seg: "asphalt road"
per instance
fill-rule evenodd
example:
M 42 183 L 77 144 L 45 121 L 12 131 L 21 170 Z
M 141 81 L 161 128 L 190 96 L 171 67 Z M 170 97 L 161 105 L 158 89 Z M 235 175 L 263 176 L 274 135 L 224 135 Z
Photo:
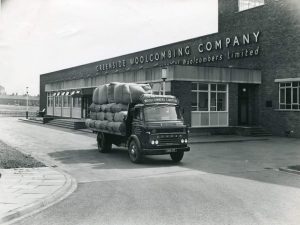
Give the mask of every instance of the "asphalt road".
M 78 189 L 66 199 L 55 205 L 41 212 L 16 223 L 24 225 L 47 224 L 158 224 L 284 224 L 299 224 L 300 218 L 300 176 L 277 171 L 277 167 L 300 164 L 300 139 L 274 138 L 264 141 L 259 141 L 228 143 L 196 144 L 191 145 L 191 152 L 186 153 L 182 163 L 178 164 L 172 163 L 168 156 L 152 156 L 147 158 L 144 164 L 140 165 L 132 164 L 129 160 L 125 149 L 115 148 L 112 153 L 102 154 L 97 151 L 94 135 L 50 127 L 19 122 L 15 119 L 0 118 L 0 139 L 8 144 L 49 162 L 54 166 L 57 166 L 74 176 L 78 183 Z

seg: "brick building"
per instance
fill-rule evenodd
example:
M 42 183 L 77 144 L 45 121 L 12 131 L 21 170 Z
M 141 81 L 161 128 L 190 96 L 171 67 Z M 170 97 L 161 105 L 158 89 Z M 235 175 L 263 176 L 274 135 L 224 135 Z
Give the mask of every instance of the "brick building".
M 157 94 L 161 91 L 161 77 L 163 69 L 167 74 L 167 80 L 166 87 L 167 93 L 177 96 L 183 109 L 185 121 L 193 128 L 214 133 L 224 133 L 233 132 L 234 128 L 243 127 L 260 126 L 276 135 L 283 135 L 293 130 L 293 135 L 300 137 L 300 61 L 297 56 L 300 52 L 300 4 L 295 0 L 219 0 L 219 29 L 217 33 L 175 43 L 109 59 L 41 75 L 40 80 L 40 108 L 47 108 L 47 115 L 63 117 L 84 118 L 88 116 L 88 107 L 91 102 L 93 89 L 98 85 L 115 81 L 126 82 L 150 83 Z

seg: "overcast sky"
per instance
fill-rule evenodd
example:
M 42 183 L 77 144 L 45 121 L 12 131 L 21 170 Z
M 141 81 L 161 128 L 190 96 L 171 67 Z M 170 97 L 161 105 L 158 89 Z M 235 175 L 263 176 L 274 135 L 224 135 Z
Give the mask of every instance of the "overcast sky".
M 2 0 L 2 8 L 0 16 L 0 85 L 4 86 L 8 94 L 15 92 L 19 94 L 24 94 L 27 85 L 31 95 L 39 94 L 39 75 L 45 73 L 101 60 L 158 46 L 217 32 L 217 0 L 92 0 Z

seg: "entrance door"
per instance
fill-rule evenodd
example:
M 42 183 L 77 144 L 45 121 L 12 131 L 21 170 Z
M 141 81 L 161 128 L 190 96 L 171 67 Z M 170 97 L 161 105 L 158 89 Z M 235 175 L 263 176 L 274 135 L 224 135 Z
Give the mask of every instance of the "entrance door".
M 247 85 L 241 84 L 243 85 L 239 85 L 238 96 L 238 121 L 239 125 L 249 125 L 249 86 Z
M 91 106 L 92 100 L 92 96 L 90 95 L 85 95 L 84 97 L 83 95 L 82 102 L 82 114 L 83 118 L 88 118 L 90 117 L 89 112 L 90 114 L 89 109 L 90 104 Z

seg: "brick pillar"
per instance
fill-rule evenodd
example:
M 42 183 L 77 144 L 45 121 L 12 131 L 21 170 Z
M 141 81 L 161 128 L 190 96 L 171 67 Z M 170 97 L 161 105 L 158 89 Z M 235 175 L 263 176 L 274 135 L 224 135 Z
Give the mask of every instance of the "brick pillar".
M 229 110 L 228 108 L 229 114 L 229 126 L 237 126 L 238 124 L 238 84 L 232 83 L 230 83 L 229 86 L 229 94 L 228 92 L 229 98 Z
M 185 123 L 190 126 L 191 124 L 191 82 L 187 81 L 172 81 L 171 84 L 171 95 L 172 95 L 176 96 L 179 100 L 181 109 L 183 110 L 183 115 Z

